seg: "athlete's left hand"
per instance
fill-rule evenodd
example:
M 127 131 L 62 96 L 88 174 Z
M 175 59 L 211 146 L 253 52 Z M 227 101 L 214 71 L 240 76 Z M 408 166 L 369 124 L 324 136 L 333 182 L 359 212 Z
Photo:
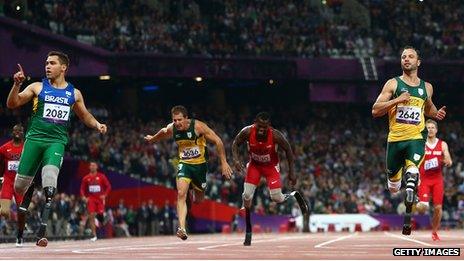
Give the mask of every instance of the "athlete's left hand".
M 435 117 L 436 117 L 437 120 L 443 120 L 445 118 L 446 114 L 446 106 L 444 106 L 440 108 L 437 113 Z
M 289 185 L 292 187 L 290 188 L 294 188 L 294 185 L 295 187 L 297 181 L 296 178 L 295 174 L 292 173 L 288 175 L 288 179 Z
M 232 170 L 228 163 L 226 162 L 225 162 L 221 164 L 222 171 L 222 175 L 227 179 L 230 179 L 232 176 Z
M 107 132 L 107 128 L 106 124 L 103 124 L 97 123 L 97 129 L 101 134 L 105 134 Z
M 445 159 L 444 158 L 443 163 L 445 167 L 450 167 L 452 165 L 452 161 L 448 159 L 449 160 Z

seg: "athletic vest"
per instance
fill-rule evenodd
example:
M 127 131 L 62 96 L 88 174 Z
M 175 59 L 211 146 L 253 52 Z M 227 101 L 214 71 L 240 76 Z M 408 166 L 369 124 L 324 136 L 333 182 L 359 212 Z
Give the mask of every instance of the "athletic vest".
M 442 145 L 442 140 L 437 139 L 435 146 L 431 147 L 426 143 L 425 150 L 424 164 L 425 178 L 430 177 L 441 176 L 442 174 L 443 162 L 444 155 Z
M 38 96 L 33 98 L 33 103 L 32 114 L 28 129 L 26 136 L 26 139 L 50 143 L 60 143 L 67 144 L 68 140 L 68 131 L 72 114 L 72 108 L 75 102 L 74 87 L 70 82 L 65 89 L 59 89 L 50 85 L 48 79 L 44 78 L 42 81 L 42 89 Z
M 388 113 L 389 121 L 389 127 L 388 142 L 393 142 L 409 140 L 424 139 L 425 135 L 425 121 L 424 112 L 425 102 L 427 98 L 427 93 L 424 80 L 420 80 L 420 83 L 418 87 L 409 86 L 398 77 L 396 77 L 397 85 L 393 98 L 400 96 L 404 92 L 409 92 L 411 96 L 409 102 L 398 104 L 390 109 Z
M 197 136 L 195 132 L 195 119 L 191 119 L 189 128 L 185 131 L 178 131 L 173 125 L 173 137 L 178 146 L 179 163 L 198 164 L 205 163 L 208 158 L 208 153 L 206 145 L 206 140 L 203 135 Z
M 273 135 L 273 131 L 272 127 L 269 127 L 266 135 L 267 137 L 266 141 L 258 141 L 256 137 L 257 129 L 255 125 L 252 125 L 251 127 L 249 139 L 248 144 L 248 150 L 250 158 L 250 162 L 255 163 L 261 165 L 277 165 L 279 161 L 276 144 L 274 142 Z

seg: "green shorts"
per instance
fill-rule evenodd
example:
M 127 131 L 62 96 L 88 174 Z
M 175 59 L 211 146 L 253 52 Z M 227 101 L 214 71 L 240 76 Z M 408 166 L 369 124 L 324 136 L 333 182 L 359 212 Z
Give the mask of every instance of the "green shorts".
M 386 161 L 386 170 L 388 177 L 390 181 L 396 181 L 401 180 L 402 176 L 403 167 L 408 167 L 412 165 L 419 167 L 423 160 L 425 152 L 425 140 L 421 139 L 411 140 L 395 142 L 387 142 Z
M 206 175 L 208 171 L 208 168 L 207 163 L 197 164 L 196 164 L 179 163 L 178 168 L 177 179 L 183 179 L 188 180 L 195 190 L 204 191 L 206 190 Z
M 22 152 L 18 169 L 18 175 L 25 176 L 34 177 L 37 171 L 41 164 L 44 166 L 49 165 L 57 166 L 60 170 L 63 161 L 63 157 L 65 149 L 65 145 L 61 143 L 48 143 L 30 140 L 26 140 L 24 144 L 23 152 Z

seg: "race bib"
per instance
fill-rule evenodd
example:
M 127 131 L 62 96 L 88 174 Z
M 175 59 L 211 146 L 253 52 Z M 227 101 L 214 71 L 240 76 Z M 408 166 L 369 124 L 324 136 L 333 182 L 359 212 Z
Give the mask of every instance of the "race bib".
M 186 148 L 181 151 L 181 158 L 182 160 L 186 160 L 200 157 L 201 155 L 199 147 L 195 146 L 197 147 L 190 147 Z
M 92 193 L 97 193 L 101 191 L 101 189 L 100 185 L 89 185 L 89 192 Z
M 396 118 L 396 122 L 416 125 L 420 124 L 421 120 L 421 108 L 417 107 L 407 106 L 398 106 L 397 109 Z
M 44 105 L 43 118 L 49 119 L 57 121 L 68 121 L 69 117 L 70 107 L 66 105 L 62 105 L 49 103 L 45 103 Z
M 271 157 L 270 154 L 260 155 L 253 153 L 251 153 L 251 158 L 255 161 L 263 163 L 266 163 L 271 161 Z
M 8 161 L 8 171 L 15 171 L 17 172 L 19 165 L 19 161 Z
M 439 166 L 438 158 L 434 157 L 436 158 L 429 159 L 431 160 L 426 160 L 424 164 L 424 169 L 427 170 L 438 168 Z

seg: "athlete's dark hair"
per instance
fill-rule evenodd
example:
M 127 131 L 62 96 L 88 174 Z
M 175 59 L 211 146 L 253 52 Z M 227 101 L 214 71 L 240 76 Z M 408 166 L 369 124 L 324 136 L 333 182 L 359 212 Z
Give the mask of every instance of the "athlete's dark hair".
M 259 121 L 269 122 L 270 120 L 270 116 L 268 112 L 259 112 L 256 116 L 255 120 L 261 120 Z
M 187 109 L 183 106 L 181 105 L 178 105 L 174 106 L 171 110 L 171 114 L 175 115 L 176 114 L 182 113 L 184 117 L 188 117 L 188 113 Z
M 47 57 L 52 56 L 58 56 L 58 58 L 61 64 L 64 64 L 69 68 L 70 61 L 68 55 L 65 54 L 65 53 L 58 51 L 50 51 L 47 55 Z
M 410 49 L 414 50 L 417 54 L 418 60 L 421 60 L 420 51 L 414 47 L 409 45 L 407 45 L 403 47 L 400 53 L 400 55 L 405 51 L 403 50 Z

